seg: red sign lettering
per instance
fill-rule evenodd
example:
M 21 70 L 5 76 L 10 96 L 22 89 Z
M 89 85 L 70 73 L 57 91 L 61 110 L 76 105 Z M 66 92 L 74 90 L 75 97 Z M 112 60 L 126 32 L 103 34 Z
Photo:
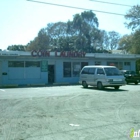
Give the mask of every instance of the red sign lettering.
M 31 53 L 32 56 L 35 57 L 44 57 L 48 56 L 49 57 L 50 56 L 50 52 L 49 51 L 41 50 L 35 51 L 37 50 L 33 50 Z
M 48 57 L 52 56 L 59 57 L 85 57 L 86 53 L 84 52 L 72 51 L 68 51 L 56 52 L 58 51 L 54 52 L 54 55 L 50 55 L 50 51 L 42 50 L 37 50 L 39 51 L 33 50 L 31 53 L 32 56 L 35 57 Z

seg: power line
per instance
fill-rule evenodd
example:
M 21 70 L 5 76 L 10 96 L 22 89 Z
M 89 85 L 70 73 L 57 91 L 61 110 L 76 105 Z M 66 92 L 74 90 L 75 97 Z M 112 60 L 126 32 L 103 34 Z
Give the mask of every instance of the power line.
M 109 14 L 121 16 L 126 16 L 124 14 L 116 13 L 109 12 L 96 10 L 86 9 L 87 8 L 76 7 L 65 5 L 58 4 L 45 2 L 38 1 L 32 0 L 27 0 L 27 1 L 39 3 L 44 4 L 56 6 L 69 8 L 83 10 L 88 10 L 96 12 L 104 13 L 105 14 Z
M 95 2 L 96 2 L 109 4 L 122 6 L 131 7 L 133 7 L 131 5 L 127 5 L 123 4 L 115 3 L 108 2 L 96 0 L 89 0 Z

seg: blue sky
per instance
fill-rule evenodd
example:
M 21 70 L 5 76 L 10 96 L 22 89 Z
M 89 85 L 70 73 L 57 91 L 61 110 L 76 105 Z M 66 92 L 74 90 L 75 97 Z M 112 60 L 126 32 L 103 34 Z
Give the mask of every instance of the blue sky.
M 9 45 L 16 45 L 20 44 L 25 45 L 36 37 L 40 29 L 46 27 L 48 23 L 56 22 L 60 21 L 67 22 L 68 20 L 72 20 L 74 14 L 80 13 L 84 11 L 84 10 L 73 9 L 43 4 L 41 4 L 24 0 L 1 0 L 0 3 L 0 16 L 1 20 L 0 25 L 0 49 L 4 50 L 5 48 L 6 50 Z M 131 8 L 129 7 L 107 4 L 100 3 L 87 0 L 38 0 L 38 1 L 51 3 L 55 3 L 59 4 L 85 8 L 87 9 L 104 11 L 116 13 L 125 14 Z M 99 23 L 99 28 L 108 31 L 115 31 L 121 34 L 121 35 L 126 34 L 130 34 L 131 30 L 126 28 L 124 24 L 125 20 L 123 16 L 119 16 L 94 12 L 96 15 L 98 19 Z M 140 4 L 139 0 L 106 0 L 101 0 L 103 1 L 123 4 L 132 5 Z

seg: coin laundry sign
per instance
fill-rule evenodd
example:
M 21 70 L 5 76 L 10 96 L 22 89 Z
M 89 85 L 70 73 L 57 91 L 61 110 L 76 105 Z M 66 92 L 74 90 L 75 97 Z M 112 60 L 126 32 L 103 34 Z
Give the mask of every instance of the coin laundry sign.
M 53 53 L 53 56 L 58 57 L 85 57 L 86 53 L 85 52 L 71 51 L 67 51 L 57 52 L 57 51 Z M 31 53 L 32 56 L 35 57 L 48 57 L 52 56 L 50 51 L 40 50 L 36 51 L 38 50 L 33 50 Z

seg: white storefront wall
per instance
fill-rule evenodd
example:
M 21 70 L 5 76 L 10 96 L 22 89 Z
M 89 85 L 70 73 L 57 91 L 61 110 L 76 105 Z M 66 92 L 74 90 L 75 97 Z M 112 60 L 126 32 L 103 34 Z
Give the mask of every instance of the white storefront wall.
M 28 68 L 24 67 L 8 67 L 8 62 L 10 61 L 12 60 L 7 60 L 6 60 L 2 62 L 1 83 L 2 87 L 4 85 L 28 85 L 33 84 L 31 85 L 36 84 L 43 84 L 47 83 L 47 78 L 48 80 L 47 75 L 48 77 L 47 73 L 48 72 L 41 72 L 40 70 L 40 66 L 39 68 L 29 67 Z M 13 59 L 12 61 L 13 61 L 17 62 L 18 61 Z M 22 60 L 17 60 L 19 61 L 20 61 Z

